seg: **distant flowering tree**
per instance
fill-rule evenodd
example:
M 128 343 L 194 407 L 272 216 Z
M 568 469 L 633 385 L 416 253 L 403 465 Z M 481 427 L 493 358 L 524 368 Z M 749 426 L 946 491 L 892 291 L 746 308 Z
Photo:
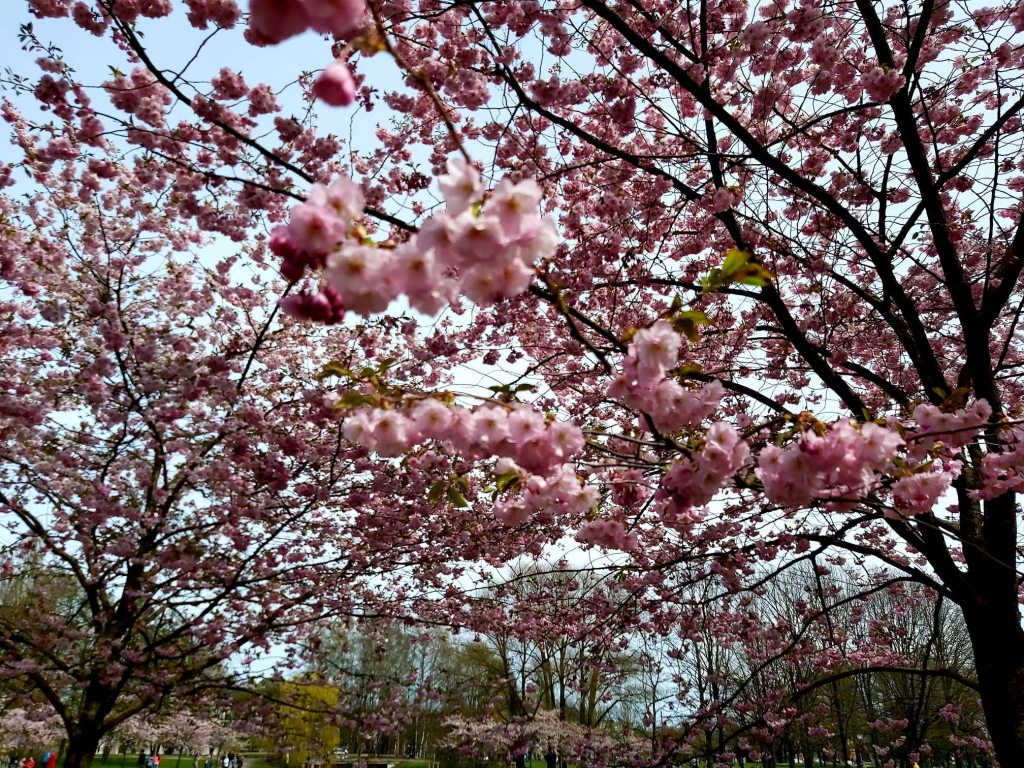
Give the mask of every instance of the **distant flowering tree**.
M 142 748 L 154 748 L 159 746 L 176 751 L 199 755 L 211 753 L 234 738 L 237 732 L 230 722 L 224 723 L 207 716 L 181 711 L 172 714 L 148 715 L 136 715 L 123 722 L 113 733 L 125 743 L 136 745 Z
M 438 746 L 455 749 L 466 756 L 487 757 L 501 761 L 510 759 L 521 765 L 527 752 L 532 751 L 535 756 L 554 752 L 567 762 L 593 768 L 623 762 L 641 761 L 649 752 L 650 743 L 626 734 L 620 739 L 613 738 L 605 731 L 563 721 L 556 710 L 541 710 L 533 719 L 508 722 L 493 720 L 471 721 L 458 716 L 446 720 L 448 732 Z
M 121 232 L 214 232 L 247 246 L 256 264 L 274 254 L 291 289 L 281 305 L 289 315 L 332 325 L 345 341 L 359 319 L 393 310 L 354 368 L 342 355 L 323 372 L 340 380 L 345 443 L 303 433 L 300 445 L 340 445 L 372 479 L 350 503 L 386 516 L 397 485 L 406 496 L 397 536 L 374 541 L 389 550 L 428 545 L 439 562 L 483 560 L 491 566 L 572 535 L 585 547 L 610 548 L 647 631 L 691 635 L 736 621 L 726 609 L 709 621 L 683 596 L 696 583 L 743 595 L 800 560 L 850 565 L 866 575 L 862 598 L 903 579 L 921 582 L 962 610 L 975 655 L 978 687 L 995 753 L 1004 766 L 1024 765 L 1024 650 L 1017 494 L 1024 488 L 1020 322 L 1022 268 L 1024 5 L 868 0 L 473 2 L 434 0 L 255 0 L 247 8 L 226 0 L 28 0 L 36 17 L 65 18 L 123 50 L 130 73 L 112 72 L 100 105 L 56 52 L 25 30 L 25 45 L 40 52 L 41 77 L 11 81 L 54 119 L 36 122 L 4 107 L 30 175 L 61 178 L 66 199 L 108 199 L 121 184 L 167 194 Z M 326 35 L 322 76 L 295 75 L 307 99 L 354 107 L 362 128 L 371 109 L 389 110 L 357 148 L 282 109 L 277 87 L 246 84 L 223 45 L 224 66 L 204 78 L 166 69 L 146 48 L 144 32 L 178 10 L 207 35 L 244 27 L 247 41 L 265 48 L 305 32 Z M 84 340 L 46 339 L 47 352 L 82 371 L 69 387 L 102 416 L 108 446 L 121 422 L 103 410 L 118 389 L 104 380 L 124 364 L 107 354 L 95 369 Z M 71 258 L 22 226 L 7 228 L 4 275 Z M 11 369 L 8 410 L 31 422 L 60 387 Z M 182 367 L 221 394 L 231 389 L 194 346 L 170 354 L 161 346 L 139 365 Z M 80 542 L 78 505 L 124 506 L 119 495 L 77 488 L 61 495 L 59 533 Z M 461 625 L 494 622 L 437 577 L 438 599 L 416 607 Z M 75 460 L 28 427 L 16 426 L 9 443 L 46 458 L 47 473 Z M 49 366 L 17 339 L 40 339 L 29 319 L 13 319 L 5 365 Z M 452 386 L 471 365 L 500 377 L 488 402 L 456 397 Z M 113 289 L 89 313 L 106 348 L 121 350 Z M 241 468 L 218 476 L 227 484 L 279 473 L 250 439 Z M 28 277 L 16 285 L 61 323 L 61 285 Z M 386 52 L 404 76 L 397 87 L 371 81 L 365 61 Z M 173 284 L 157 304 L 177 318 L 194 310 Z M 768 700 L 760 724 L 769 730 L 793 717 L 780 702 Z M 401 305 L 440 318 L 431 326 L 393 319 Z M 694 717 L 710 729 L 723 703 L 711 700 Z M 38 201 L 26 212 L 35 228 L 61 227 L 57 217 L 37 217 Z M 181 462 L 190 467 L 203 440 L 190 432 Z M 248 532 L 231 521 L 226 535 L 247 552 Z M 332 532 L 324 524 L 301 538 L 310 547 Z M 35 526 L 31 541 L 46 544 L 48 528 Z M 197 407 L 189 389 L 173 408 Z M 130 172 L 120 166 L 125 145 L 133 149 Z M 90 238 L 106 236 L 85 216 Z M 391 374 L 390 356 L 410 365 Z M 274 427 L 254 425 L 273 444 Z M 303 488 L 332 487 L 313 476 Z
M 343 440 L 332 388 L 317 378 L 325 361 L 336 360 L 374 380 L 385 367 L 391 380 L 422 381 L 414 341 L 407 342 L 394 320 L 371 321 L 329 335 L 280 315 L 275 302 L 284 285 L 251 257 L 188 254 L 203 237 L 159 204 L 171 191 L 155 187 L 143 163 L 133 166 L 106 161 L 104 189 L 91 187 L 91 161 L 55 169 L 25 123 L 8 107 L 33 177 L 25 197 L 0 196 L 0 551 L 0 679 L 25 701 L 44 699 L 66 729 L 66 768 L 88 766 L 105 734 L 131 720 L 163 729 L 150 742 L 184 738 L 187 728 L 145 719 L 148 713 L 238 688 L 251 691 L 249 666 L 275 643 L 292 643 L 322 618 L 401 609 L 387 606 L 396 589 L 415 597 L 419 568 L 434 581 L 477 553 L 489 534 L 456 543 L 463 520 L 427 521 L 420 513 L 436 467 L 430 460 L 389 476 L 373 473 L 366 449 Z M 377 354 L 414 361 L 378 367 Z M 454 549 L 426 543 L 451 538 Z M 487 529 L 504 539 L 496 520 Z
M 0 715 L 0 749 L 9 755 L 17 755 L 49 746 L 55 746 L 63 736 L 63 728 L 54 713 L 37 707 L 33 709 L 11 708 Z

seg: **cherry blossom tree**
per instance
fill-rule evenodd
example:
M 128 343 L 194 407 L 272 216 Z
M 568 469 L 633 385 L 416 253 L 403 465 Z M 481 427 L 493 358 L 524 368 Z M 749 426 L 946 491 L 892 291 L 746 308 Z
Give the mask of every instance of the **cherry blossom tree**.
M 583 766 L 594 767 L 641 759 L 649 745 L 639 739 L 626 735 L 619 739 L 612 738 L 606 731 L 591 729 L 561 720 L 557 711 L 547 710 L 538 713 L 535 719 L 504 722 L 494 720 L 472 721 L 455 716 L 446 722 L 449 731 L 441 745 L 458 751 L 463 754 L 504 760 L 517 759 L 517 765 L 528 751 L 544 754 L 549 750 L 555 751 L 566 760 Z
M 12 708 L 0 715 L 0 748 L 8 755 L 23 754 L 59 742 L 63 732 L 60 722 L 52 713 L 37 707 L 32 709 Z
M 407 304 L 423 316 L 443 313 L 435 326 L 402 325 L 427 376 L 405 381 L 383 369 L 388 339 L 363 348 L 369 371 L 335 364 L 346 439 L 375 455 L 365 466 L 379 480 L 359 501 L 387 498 L 395 467 L 413 466 L 429 476 L 416 518 L 474 521 L 462 530 L 434 523 L 433 543 L 460 542 L 497 520 L 508 535 L 487 546 L 459 546 L 494 565 L 573 535 L 586 547 L 620 551 L 611 561 L 653 631 L 690 631 L 699 617 L 673 587 L 712 580 L 725 600 L 802 561 L 847 563 L 879 578 L 868 594 L 896 578 L 920 582 L 961 610 L 970 636 L 989 735 L 1002 765 L 1024 765 L 1024 631 L 1021 627 L 1018 493 L 1024 483 L 1019 371 L 1024 245 L 1020 217 L 1024 5 L 944 2 L 657 0 L 501 3 L 424 0 L 255 0 L 246 8 L 230 0 L 29 0 L 33 13 L 109 38 L 131 66 L 100 85 L 111 107 L 96 104 L 65 62 L 28 30 L 25 44 L 39 49 L 43 76 L 13 83 L 53 115 L 50 123 L 7 115 L 22 146 L 45 132 L 21 165 L 30 170 L 71 159 L 89 164 L 85 187 L 104 188 L 115 146 L 131 146 L 151 183 L 168 185 L 157 215 L 245 243 L 257 262 L 272 251 L 292 289 L 281 305 L 292 316 L 340 327 Z M 324 104 L 320 119 L 285 117 L 276 85 L 248 85 L 226 57 L 208 80 L 167 68 L 145 46 L 165 17 L 180 13 L 207 35 L 236 33 L 274 58 L 275 45 L 299 34 L 325 35 L 322 75 L 293 74 L 308 98 Z M 360 125 L 384 111 L 368 147 L 351 146 L 317 128 L 349 118 L 332 105 L 358 109 Z M 471 365 L 487 366 L 501 379 L 490 402 L 455 396 L 453 386 Z M 448 593 L 432 610 L 463 616 L 464 597 Z M 402 74 L 401 84 L 375 80 L 383 59 Z
M 34 152 L 35 134 L 9 110 L 33 173 L 32 188 L 23 197 L 0 196 L 0 359 L 0 580 L 0 681 L 24 701 L 44 699 L 67 730 L 67 767 L 88 766 L 105 734 L 135 717 L 239 689 L 250 690 L 273 652 L 286 667 L 298 640 L 320 619 L 384 610 L 396 594 L 416 595 L 417 571 L 439 579 L 452 563 L 473 558 L 487 535 L 453 550 L 425 543 L 452 537 L 430 526 L 465 527 L 456 517 L 427 524 L 405 500 L 421 505 L 434 476 L 425 467 L 372 475 L 367 450 L 342 439 L 332 388 L 317 378 L 324 362 L 335 359 L 358 371 L 389 350 L 416 361 L 395 319 L 372 321 L 328 335 L 281 315 L 275 303 L 285 286 L 260 265 L 259 249 L 223 255 L 190 253 L 191 248 L 218 248 L 159 205 L 171 192 L 147 180 L 145 163 L 109 165 L 103 189 L 91 187 L 86 162 L 54 168 L 45 151 Z M 386 367 L 392 379 L 423 380 L 408 363 L 369 368 L 370 379 Z
M 121 723 L 113 733 L 121 742 L 151 748 L 162 747 L 197 755 L 210 754 L 236 736 L 236 730 L 230 721 L 223 722 L 208 715 L 184 711 L 180 711 L 169 714 L 158 714 L 136 715 Z

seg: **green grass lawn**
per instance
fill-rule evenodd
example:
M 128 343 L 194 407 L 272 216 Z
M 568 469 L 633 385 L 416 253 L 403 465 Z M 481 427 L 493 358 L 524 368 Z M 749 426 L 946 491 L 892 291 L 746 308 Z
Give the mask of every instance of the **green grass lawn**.
M 105 760 L 101 755 L 95 758 L 93 764 L 94 768 L 121 768 L 122 764 L 126 768 L 137 768 L 138 753 L 130 754 L 111 754 Z M 160 768 L 192 768 L 192 757 L 188 755 L 174 755 L 162 754 Z M 200 759 L 200 766 L 203 766 L 203 759 Z

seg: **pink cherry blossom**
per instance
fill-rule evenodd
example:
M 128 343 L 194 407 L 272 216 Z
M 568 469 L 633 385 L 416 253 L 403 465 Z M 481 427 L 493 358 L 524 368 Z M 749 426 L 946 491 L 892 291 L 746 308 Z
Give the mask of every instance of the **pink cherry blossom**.
M 447 204 L 448 212 L 451 216 L 456 216 L 467 210 L 473 202 L 477 200 L 482 192 L 482 181 L 477 170 L 462 157 L 454 157 L 448 160 L 447 167 L 448 173 L 438 177 L 438 183 Z
M 332 106 L 349 106 L 354 102 L 356 90 L 355 82 L 347 66 L 341 62 L 334 62 L 319 75 L 314 83 L 312 90 L 314 97 Z

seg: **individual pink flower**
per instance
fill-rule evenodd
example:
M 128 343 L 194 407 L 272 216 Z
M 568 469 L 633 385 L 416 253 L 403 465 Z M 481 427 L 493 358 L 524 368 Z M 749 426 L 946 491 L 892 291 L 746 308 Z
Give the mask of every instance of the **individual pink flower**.
M 346 65 L 336 61 L 325 69 L 318 77 L 314 83 L 312 91 L 314 97 L 332 106 L 349 106 L 355 101 L 356 85 L 351 73 Z
M 525 443 L 542 435 L 545 431 L 545 424 L 544 417 L 530 406 L 522 405 L 516 407 L 508 416 L 507 421 L 508 437 L 511 442 L 518 444 Z
M 553 448 L 564 461 L 573 457 L 583 449 L 585 442 L 583 434 L 577 426 L 566 422 L 555 421 L 548 427 L 547 438 Z
M 316 31 L 322 34 L 332 34 L 339 37 L 344 36 L 355 30 L 362 24 L 366 9 L 366 0 L 303 0 L 308 12 L 310 20 L 310 26 Z
M 368 448 L 372 450 L 376 444 L 374 433 L 378 416 L 380 412 L 366 408 L 360 408 L 349 415 L 342 424 L 342 432 L 345 438 L 355 444 Z
M 896 453 L 897 449 L 904 445 L 904 441 L 896 431 L 870 422 L 861 425 L 860 430 L 863 439 L 860 451 L 864 462 L 873 469 L 880 470 L 886 467 L 892 460 Z
M 416 293 L 429 292 L 440 286 L 442 279 L 442 271 L 432 250 L 422 251 L 415 242 L 404 244 L 396 253 L 396 266 L 401 274 L 400 281 L 403 285 L 405 292 L 412 294 Z
M 307 202 L 291 208 L 288 230 L 291 240 L 298 249 L 312 252 L 325 253 L 333 249 L 344 234 L 344 225 L 337 217 L 332 210 L 326 207 Z
M 521 468 L 511 458 L 505 457 L 501 457 L 495 462 L 494 471 L 496 475 L 501 475 L 520 472 Z
M 473 263 L 493 260 L 504 251 L 505 239 L 500 222 L 496 217 L 485 215 L 477 217 L 473 216 L 469 213 L 464 213 L 456 220 L 460 233 L 454 243 L 455 249 L 462 258 Z
M 328 257 L 325 272 L 326 281 L 346 297 L 372 292 L 377 286 L 381 278 L 380 259 L 376 248 L 347 243 Z
M 375 449 L 378 454 L 385 457 L 393 457 L 402 454 L 415 441 L 409 433 L 412 425 L 402 414 L 395 411 L 383 411 L 380 415 L 374 428 Z
M 454 243 L 460 232 L 459 227 L 454 218 L 444 213 L 439 213 L 426 220 L 413 241 L 419 250 L 433 250 L 436 258 L 442 263 L 449 266 L 457 266 L 462 260 L 461 256 L 454 250 Z
M 490 268 L 497 281 L 498 295 L 504 298 L 511 298 L 520 294 L 527 290 L 534 275 L 534 270 L 517 258 L 504 258 L 495 265 L 481 265 L 481 269 Z
M 467 210 L 473 202 L 480 197 L 482 190 L 482 183 L 479 173 L 461 155 L 449 159 L 447 163 L 448 173 L 438 177 L 438 183 L 446 202 L 449 214 L 455 216 Z
M 483 214 L 496 216 L 505 234 L 511 238 L 516 236 L 527 226 L 540 224 L 537 210 L 542 194 L 540 186 L 531 178 L 514 184 L 509 178 L 503 178 L 494 190 L 491 197 L 483 207 Z
M 545 260 L 554 256 L 557 248 L 559 235 L 554 220 L 550 217 L 544 217 L 530 230 L 519 235 L 513 242 L 517 248 L 517 255 L 526 264 L 532 264 L 538 260 Z
M 451 303 L 454 297 L 446 288 L 443 292 L 437 290 L 414 292 L 408 296 L 408 300 L 411 307 L 417 311 L 427 316 L 434 316 Z
M 307 201 L 319 205 L 323 205 L 332 209 L 340 219 L 350 222 L 362 215 L 365 205 L 365 198 L 361 186 L 345 175 L 337 177 L 329 186 L 317 183 L 311 189 Z
M 305 2 L 294 0 L 250 0 L 249 25 L 269 43 L 277 43 L 306 31 L 311 23 Z
M 712 425 L 707 433 L 704 449 L 701 454 L 702 458 L 713 473 L 723 477 L 735 473 L 746 461 L 749 455 L 749 448 L 738 433 L 730 424 L 721 421 Z
M 532 510 L 518 500 L 502 501 L 495 504 L 494 510 L 495 517 L 504 525 L 510 527 L 515 527 L 528 521 L 532 516 Z
M 417 429 L 425 438 L 440 439 L 446 437 L 446 431 L 452 419 L 452 414 L 449 408 L 434 398 L 428 398 L 421 401 L 412 409 L 411 418 Z
M 663 376 L 667 370 L 674 366 L 677 360 L 681 339 L 680 335 L 672 329 L 671 325 L 663 320 L 659 320 L 650 327 L 637 331 L 632 342 L 637 354 L 637 373 L 641 382 L 655 382 Z
M 492 448 L 500 443 L 508 437 L 508 422 L 507 415 L 504 409 L 494 406 L 480 408 L 474 415 L 473 422 L 473 436 L 474 440 Z
M 518 464 L 528 471 L 537 475 L 546 475 L 563 460 L 546 436 L 540 436 L 515 445 L 515 456 Z
M 490 306 L 500 294 L 502 288 L 498 274 L 487 265 L 481 265 L 465 271 L 461 281 L 461 287 L 464 294 L 472 301 L 481 306 Z

